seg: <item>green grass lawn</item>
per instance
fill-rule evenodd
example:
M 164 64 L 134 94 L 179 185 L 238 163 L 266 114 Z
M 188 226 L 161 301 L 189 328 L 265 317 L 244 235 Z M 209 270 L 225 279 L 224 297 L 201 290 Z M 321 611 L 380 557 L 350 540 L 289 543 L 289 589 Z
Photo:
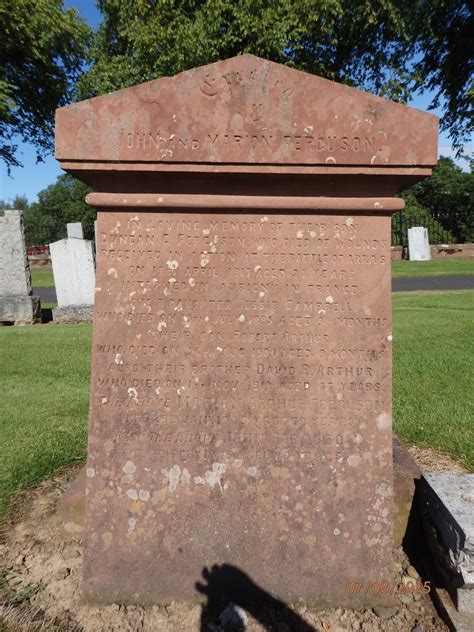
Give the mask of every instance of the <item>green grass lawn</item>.
M 423 276 L 445 276 L 460 275 L 465 276 L 470 275 L 474 275 L 474 258 L 472 259 L 457 259 L 448 260 L 438 259 L 425 262 L 407 261 L 392 261 L 392 278 Z
M 0 517 L 4 512 L 12 493 L 48 477 L 58 468 L 71 464 L 85 456 L 86 447 L 91 336 L 91 325 L 40 325 L 29 327 L 4 327 L 0 329 L 0 418 L 1 430 L 0 453 Z
M 35 288 L 54 287 L 54 279 L 52 269 L 44 268 L 36 268 L 31 270 L 32 286 Z
M 40 325 L 32 327 L 5 327 L 0 329 L 0 409 L 1 431 L 0 458 L 0 515 L 4 512 L 13 493 L 48 477 L 57 469 L 84 458 L 86 449 L 91 333 L 91 325 Z M 474 388 L 474 363 L 472 359 L 474 324 L 474 292 L 463 291 L 449 293 L 397 294 L 393 296 L 394 337 L 394 426 L 400 436 L 410 442 L 435 448 L 449 454 L 474 471 Z
M 474 326 L 474 292 L 470 291 L 410 294 L 412 293 L 392 294 L 394 329 L 393 398 L 394 430 L 409 442 L 439 449 L 451 455 L 474 471 L 474 373 L 473 350 Z

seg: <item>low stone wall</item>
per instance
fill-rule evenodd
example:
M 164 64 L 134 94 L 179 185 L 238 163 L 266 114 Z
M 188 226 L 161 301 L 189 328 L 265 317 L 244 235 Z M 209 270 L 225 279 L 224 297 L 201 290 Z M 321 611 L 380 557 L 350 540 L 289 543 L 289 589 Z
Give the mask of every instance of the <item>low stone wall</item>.
M 392 246 L 391 249 L 391 259 L 392 261 L 397 260 L 401 260 L 403 255 L 403 247 L 401 246 Z
M 457 259 L 466 258 L 474 258 L 474 243 L 469 243 L 465 244 L 456 244 L 434 245 L 430 247 L 432 259 L 459 258 Z
M 51 260 L 49 256 L 35 255 L 29 255 L 28 258 L 30 268 L 52 268 Z
M 431 255 L 431 259 L 463 259 L 474 258 L 474 243 L 468 243 L 466 244 L 455 244 L 433 245 L 430 246 Z M 403 246 L 391 246 L 391 257 L 392 261 L 403 259 Z

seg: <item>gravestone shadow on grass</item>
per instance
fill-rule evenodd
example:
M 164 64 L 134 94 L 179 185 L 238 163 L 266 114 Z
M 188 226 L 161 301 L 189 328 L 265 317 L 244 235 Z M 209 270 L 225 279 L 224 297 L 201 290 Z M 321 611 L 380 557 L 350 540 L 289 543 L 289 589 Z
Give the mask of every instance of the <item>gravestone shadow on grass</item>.
M 227 604 L 234 604 L 243 609 L 268 630 L 274 630 L 279 623 L 285 623 L 292 632 L 315 632 L 315 628 L 305 621 L 284 602 L 276 598 L 259 586 L 242 570 L 230 564 L 215 565 L 211 569 L 203 568 L 202 576 L 205 583 L 196 582 L 196 588 L 199 592 L 207 597 L 207 601 L 202 607 L 200 631 L 206 632 L 210 625 L 219 623 L 219 616 Z M 243 631 L 246 627 L 243 621 L 239 624 L 237 616 L 236 621 L 224 627 L 235 632 Z

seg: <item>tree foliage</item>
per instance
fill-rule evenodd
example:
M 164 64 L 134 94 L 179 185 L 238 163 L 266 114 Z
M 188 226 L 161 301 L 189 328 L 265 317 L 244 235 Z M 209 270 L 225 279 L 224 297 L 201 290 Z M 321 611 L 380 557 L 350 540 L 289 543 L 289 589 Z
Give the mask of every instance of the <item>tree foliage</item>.
M 82 68 L 91 31 L 73 9 L 64 10 L 62 0 L 0 0 L 0 157 L 9 168 L 20 164 L 16 154 L 17 147 L 15 139 L 19 137 L 34 144 L 38 152 L 38 157 L 52 148 L 55 109 L 71 101 L 75 83 Z
M 91 49 L 92 64 L 77 84 L 80 98 L 87 98 L 163 76 L 170 76 L 187 69 L 248 52 L 403 102 L 416 90 L 424 87 L 436 91 L 436 100 L 442 99 L 446 106 L 444 123 L 458 147 L 466 137 L 472 117 L 472 98 L 468 94 L 472 79 L 473 62 L 471 34 L 474 30 L 470 1 L 455 0 L 419 0 L 415 2 L 401 2 L 394 0 L 247 0 L 97 0 L 103 17 Z
M 56 182 L 39 192 L 38 201 L 30 204 L 25 196 L 17 196 L 11 201 L 0 201 L 0 210 L 6 208 L 22 210 L 24 214 L 25 238 L 28 245 L 40 245 L 47 244 L 65 237 L 67 233 L 66 224 L 70 222 L 82 222 L 85 239 L 94 239 L 94 221 L 96 217 L 96 210 L 85 203 L 85 197 L 92 189 L 72 176 L 65 174 L 58 177 Z
M 474 242 L 474 174 L 472 170 L 472 161 L 470 173 L 462 171 L 450 158 L 440 157 L 431 177 L 407 189 L 402 195 L 406 203 L 405 217 L 411 225 L 415 225 L 411 220 L 416 220 L 417 225 L 432 226 L 441 226 L 449 236 L 444 240 L 453 243 Z

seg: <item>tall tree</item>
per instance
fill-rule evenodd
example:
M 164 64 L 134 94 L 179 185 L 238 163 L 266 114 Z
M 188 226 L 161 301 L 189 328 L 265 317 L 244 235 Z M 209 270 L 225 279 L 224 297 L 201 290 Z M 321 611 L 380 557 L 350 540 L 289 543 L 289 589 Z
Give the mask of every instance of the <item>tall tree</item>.
M 91 31 L 89 27 L 80 19 L 74 9 L 64 10 L 62 0 L 0 0 L 0 159 L 4 161 L 8 168 L 20 164 L 16 151 L 17 147 L 15 140 L 17 136 L 36 145 L 38 157 L 52 148 L 55 109 L 69 102 L 73 95 L 75 83 L 82 68 Z
M 407 189 L 402 195 L 405 199 L 407 204 L 407 212 L 413 209 L 414 202 L 417 213 L 421 207 L 433 218 L 437 219 L 453 236 L 454 241 L 461 242 L 474 242 L 474 174 L 472 169 L 474 161 L 471 161 L 471 172 L 466 172 L 455 164 L 451 158 L 441 157 L 433 171 L 433 176 Z
M 437 91 L 437 98 L 445 101 L 445 123 L 458 147 L 467 135 L 472 108 L 468 93 L 472 75 L 472 45 L 468 29 L 473 26 L 471 2 L 458 0 L 419 0 L 415 2 L 400 2 L 396 0 L 231 0 L 97 0 L 103 17 L 92 47 L 92 65 L 80 79 L 78 87 L 80 98 L 87 98 L 239 54 L 248 52 L 400 101 L 406 102 L 414 90 L 424 87 Z
M 38 193 L 38 202 L 31 204 L 31 220 L 38 225 L 48 227 L 46 238 L 50 241 L 65 236 L 66 224 L 70 222 L 81 222 L 83 226 L 85 239 L 94 239 L 94 221 L 96 217 L 96 210 L 85 203 L 85 197 L 91 191 L 90 187 L 68 174 L 59 175 L 55 182 Z

